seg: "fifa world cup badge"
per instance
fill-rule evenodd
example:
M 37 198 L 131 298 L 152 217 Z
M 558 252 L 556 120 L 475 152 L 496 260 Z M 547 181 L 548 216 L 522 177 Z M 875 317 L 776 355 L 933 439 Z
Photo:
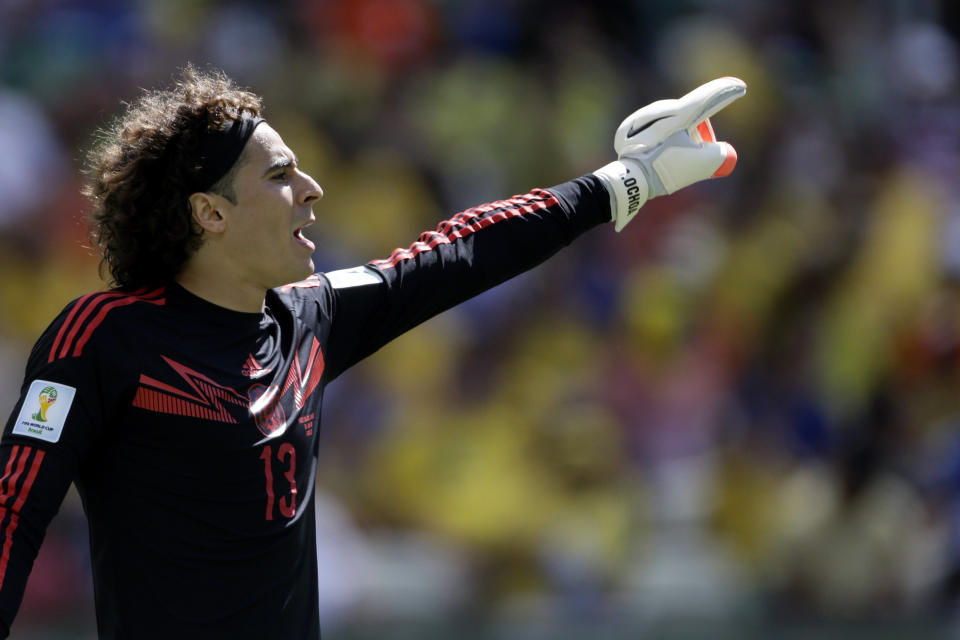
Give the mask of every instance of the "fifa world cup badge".
M 24 397 L 23 403 L 11 433 L 51 442 L 58 442 L 76 393 L 76 388 L 60 383 L 34 379 Z

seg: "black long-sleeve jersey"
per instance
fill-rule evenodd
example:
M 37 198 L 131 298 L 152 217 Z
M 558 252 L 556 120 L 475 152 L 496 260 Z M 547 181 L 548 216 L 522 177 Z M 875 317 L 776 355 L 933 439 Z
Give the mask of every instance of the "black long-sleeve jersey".
M 48 523 L 74 481 L 89 522 L 97 621 L 101 639 L 232 638 L 313 639 L 320 637 L 313 497 L 323 388 L 347 368 L 426 319 L 543 261 L 584 231 L 610 219 L 609 197 L 597 179 L 589 175 L 559 186 L 465 210 L 387 258 L 356 268 L 312 277 L 268 292 L 263 313 L 241 313 L 213 305 L 175 284 L 148 290 L 94 292 L 70 303 L 42 335 L 30 355 L 20 397 L 4 430 L 0 453 L 0 637 L 7 636 Z

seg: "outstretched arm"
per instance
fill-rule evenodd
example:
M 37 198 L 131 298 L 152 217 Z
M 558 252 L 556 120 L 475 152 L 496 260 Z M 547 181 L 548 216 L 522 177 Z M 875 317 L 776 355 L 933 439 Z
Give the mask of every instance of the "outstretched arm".
M 736 153 L 728 143 L 716 141 L 709 117 L 745 93 L 746 85 L 736 78 L 720 78 L 699 87 L 680 99 L 657 101 L 631 114 L 619 127 L 613 141 L 618 160 L 571 182 L 467 209 L 426 232 L 407 248 L 397 248 L 387 257 L 357 268 L 326 274 L 333 293 L 330 308 L 333 321 L 326 358 L 330 379 L 404 332 L 439 313 L 543 262 L 587 230 L 612 220 L 619 232 L 649 198 L 666 195 L 700 180 L 728 175 L 736 163 Z
M 325 274 L 332 287 L 331 315 L 333 321 L 326 354 L 327 375 L 331 378 L 401 334 L 428 319 L 542 262 L 587 230 L 610 220 L 609 197 L 597 176 L 589 175 L 549 189 L 535 189 L 528 193 L 470 208 L 442 222 L 433 230 L 425 232 L 409 247 L 396 249 L 386 258 L 371 261 L 366 266 Z

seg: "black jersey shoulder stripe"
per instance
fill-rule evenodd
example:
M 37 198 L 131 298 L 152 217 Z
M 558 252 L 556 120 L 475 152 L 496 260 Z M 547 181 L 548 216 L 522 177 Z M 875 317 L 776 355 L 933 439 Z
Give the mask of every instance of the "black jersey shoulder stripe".
M 69 355 L 78 356 L 96 328 L 101 324 L 108 313 L 114 308 L 141 301 L 165 305 L 164 286 L 149 292 L 142 289 L 132 293 L 114 291 L 93 293 L 83 297 L 76 303 L 60 329 L 48 356 L 48 362 L 64 358 Z M 71 345 L 74 349 L 71 355 Z M 98 308 L 99 312 L 93 315 Z
M 432 250 L 442 244 L 450 244 L 455 240 L 464 238 L 479 230 L 509 219 L 549 208 L 559 202 L 553 194 L 543 189 L 535 189 L 527 194 L 516 196 L 508 200 L 502 200 L 466 210 L 441 223 L 435 231 L 425 231 L 420 238 L 406 249 L 396 248 L 388 258 L 370 261 L 370 265 L 381 268 L 394 268 L 399 262 L 412 258 L 421 253 Z

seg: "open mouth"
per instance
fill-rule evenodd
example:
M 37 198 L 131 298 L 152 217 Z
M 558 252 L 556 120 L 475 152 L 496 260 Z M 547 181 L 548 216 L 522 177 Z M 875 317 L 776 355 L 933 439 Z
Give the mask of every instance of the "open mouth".
M 303 229 L 313 222 L 312 219 L 305 224 L 297 228 L 293 233 L 294 239 L 300 244 L 307 248 L 312 252 L 315 248 L 315 244 L 303 234 Z

